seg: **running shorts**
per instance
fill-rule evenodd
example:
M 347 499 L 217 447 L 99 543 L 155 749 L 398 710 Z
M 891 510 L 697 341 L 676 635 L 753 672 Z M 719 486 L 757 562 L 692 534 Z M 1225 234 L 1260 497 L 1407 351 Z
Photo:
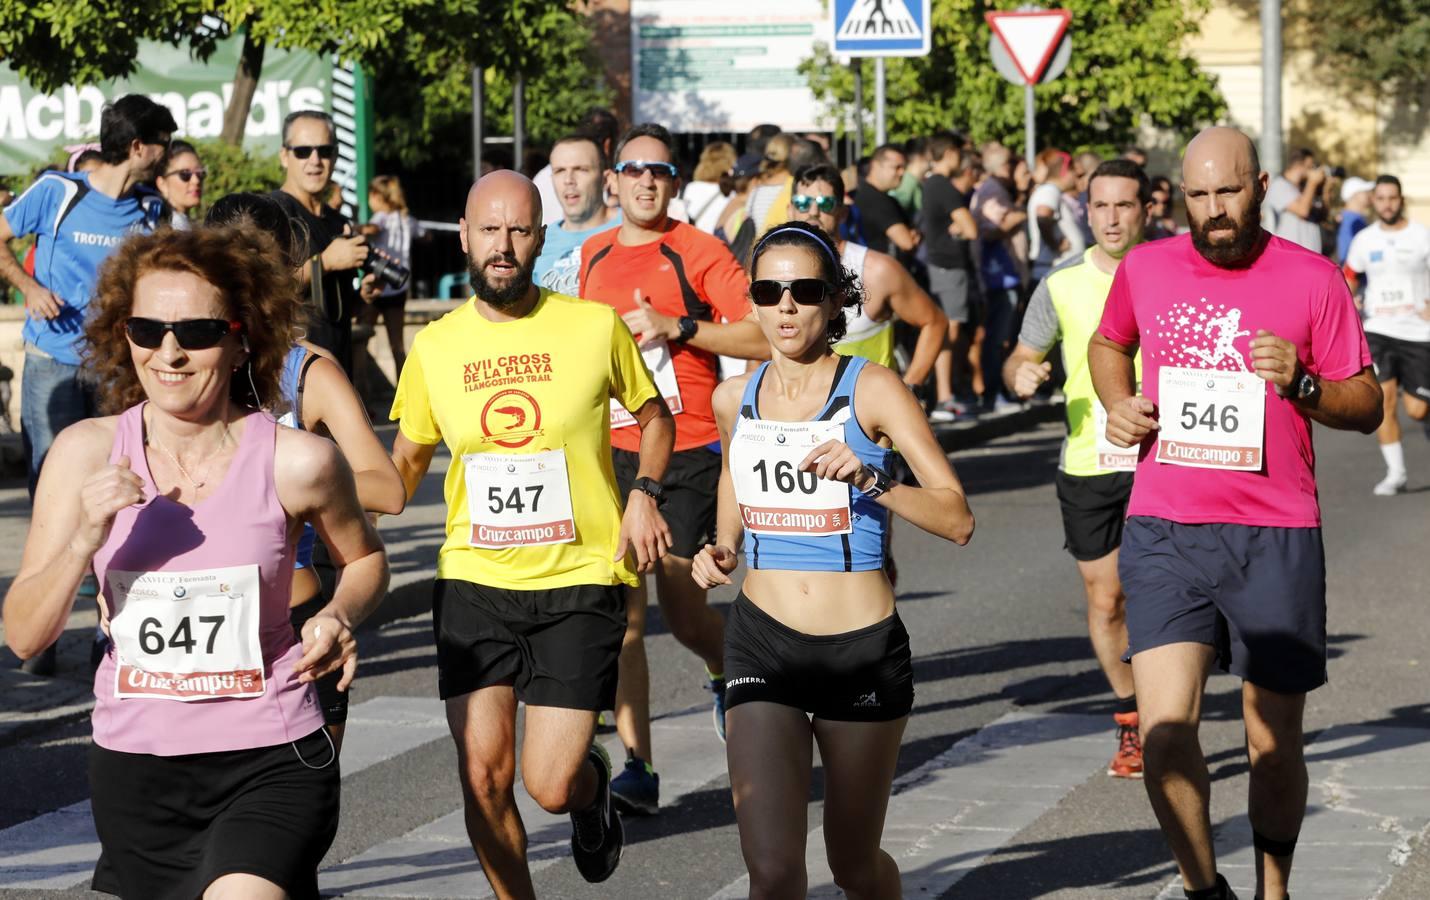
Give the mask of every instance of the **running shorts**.
M 1060 505 L 1065 535 L 1065 549 L 1079 562 L 1098 560 L 1117 550 L 1121 542 L 1127 506 L 1133 483 L 1133 472 L 1121 472 L 1092 476 L 1073 476 L 1058 470 L 1055 477 L 1056 490 Z
M 620 585 L 587 585 L 539 590 L 516 590 L 490 587 L 459 580 L 438 579 L 434 588 L 434 631 L 437 649 L 439 696 L 445 700 L 498 684 L 513 686 L 517 698 L 528 705 L 598 711 L 613 708 L 618 674 L 617 664 L 626 627 L 624 595 Z
M 828 635 L 809 635 L 791 629 L 760 609 L 741 592 L 732 604 L 725 628 L 724 670 L 726 681 L 725 705 L 727 710 L 748 702 L 768 702 L 792 707 L 825 721 L 879 722 L 907 717 L 913 705 L 913 677 L 909 636 L 897 612 L 876 624 L 850 632 Z
M 340 669 L 320 678 L 314 683 L 323 713 L 325 725 L 340 726 L 346 723 L 350 696 L 352 685 L 345 691 L 340 691 L 336 688 L 343 676 L 343 671 Z M 322 593 L 297 607 L 290 607 L 289 614 L 295 637 L 301 642 L 303 626 L 326 606 L 326 599 Z
M 667 501 L 660 510 L 671 531 L 673 542 L 669 550 L 670 555 L 692 560 L 714 538 L 719 481 L 722 463 L 720 451 L 702 447 L 674 452 L 662 484 Z M 639 454 L 615 448 L 613 452 L 614 468 L 622 502 L 626 500 L 638 475 Z
M 91 889 L 124 897 L 151 900 L 193 900 L 220 876 L 238 873 L 257 875 L 282 887 L 293 900 L 318 899 L 317 868 L 335 838 L 339 816 L 340 774 L 336 751 L 321 728 L 298 741 L 264 748 L 175 756 L 126 753 L 92 745 L 88 754 L 93 817 L 102 848 Z
M 1327 682 L 1325 568 L 1321 532 L 1319 528 L 1289 528 L 1227 524 L 1181 524 L 1158 518 L 1137 516 L 1127 520 L 1119 561 L 1119 573 L 1125 595 L 1129 649 L 1124 661 L 1138 653 L 1171 643 L 1200 643 L 1215 647 L 1220 667 L 1257 686 L 1283 694 L 1307 693 Z
M 1381 382 L 1393 380 L 1399 382 L 1399 387 L 1425 400 L 1430 400 L 1430 342 L 1407 341 L 1374 333 L 1367 332 L 1366 337 L 1377 378 Z

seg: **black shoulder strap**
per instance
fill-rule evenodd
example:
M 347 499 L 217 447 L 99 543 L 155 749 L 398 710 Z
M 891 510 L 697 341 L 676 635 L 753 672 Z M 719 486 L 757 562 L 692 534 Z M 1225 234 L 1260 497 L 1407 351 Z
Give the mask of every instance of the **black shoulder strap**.
M 301 418 L 302 399 L 304 394 L 306 378 L 311 367 L 319 358 L 319 354 L 308 351 L 306 356 L 301 366 L 296 387 L 296 396 L 299 409 L 299 418 Z

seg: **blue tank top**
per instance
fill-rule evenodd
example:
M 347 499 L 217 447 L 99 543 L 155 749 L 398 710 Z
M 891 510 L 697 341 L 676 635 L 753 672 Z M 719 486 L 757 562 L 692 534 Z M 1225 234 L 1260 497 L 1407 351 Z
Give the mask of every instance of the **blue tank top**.
M 277 420 L 282 424 L 302 431 L 301 401 L 306 371 L 312 360 L 316 360 L 316 354 L 310 354 L 304 347 L 295 345 L 286 357 L 280 378 L 280 389 L 289 409 Z M 310 568 L 317 536 L 315 528 L 309 523 L 304 523 L 295 551 L 295 569 Z
M 865 571 L 883 568 L 889 511 L 848 484 L 818 480 L 810 473 L 799 473 L 795 467 L 813 446 L 832 437 L 844 441 L 864 464 L 888 469 L 893 451 L 879 445 L 862 430 L 854 410 L 855 382 L 868 360 L 841 356 L 831 392 L 819 414 L 809 422 L 783 423 L 759 417 L 758 394 L 769 363 L 763 364 L 748 381 L 731 437 L 730 464 L 746 533 L 745 551 L 748 568 L 808 571 Z

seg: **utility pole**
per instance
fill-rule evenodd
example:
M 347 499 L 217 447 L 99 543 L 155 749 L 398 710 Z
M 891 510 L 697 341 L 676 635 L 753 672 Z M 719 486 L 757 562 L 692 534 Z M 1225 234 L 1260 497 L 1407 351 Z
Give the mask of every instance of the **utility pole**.
M 473 66 L 471 72 L 472 108 L 473 170 L 473 181 L 480 179 L 484 146 L 484 127 L 483 123 L 484 105 L 484 76 L 483 67 Z
M 513 77 L 513 169 L 521 173 L 525 160 L 525 133 L 526 129 L 525 116 L 526 112 L 525 91 L 525 76 L 519 69 Z
M 1260 0 L 1260 18 L 1262 33 L 1262 126 L 1259 152 L 1262 169 L 1275 175 L 1283 170 L 1282 106 L 1282 21 L 1280 0 Z

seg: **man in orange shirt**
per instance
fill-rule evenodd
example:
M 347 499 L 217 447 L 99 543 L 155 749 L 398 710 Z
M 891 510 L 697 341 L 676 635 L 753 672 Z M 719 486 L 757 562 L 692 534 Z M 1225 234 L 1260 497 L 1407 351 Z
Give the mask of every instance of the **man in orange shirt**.
M 630 129 L 618 145 L 614 170 L 623 219 L 621 227 L 589 237 L 581 249 L 580 296 L 612 305 L 637 336 L 646 361 L 676 421 L 675 453 L 659 490 L 674 542 L 655 575 L 661 612 L 673 635 L 704 660 L 714 696 L 715 728 L 724 738 L 723 620 L 691 577 L 692 559 L 713 536 L 721 460 L 711 397 L 718 380 L 718 355 L 767 359 L 769 351 L 748 300 L 748 277 L 722 241 L 667 216 L 668 205 L 680 188 L 670 133 L 658 124 L 643 124 Z M 629 753 L 625 771 L 611 783 L 619 807 L 628 814 L 654 814 L 658 808 L 658 780 L 652 764 L 649 718 L 649 679 L 643 642 L 646 596 L 643 587 L 627 591 L 627 636 L 622 649 L 616 707 L 617 727 Z M 640 431 L 629 415 L 613 407 L 611 440 L 622 497 L 635 483 Z

